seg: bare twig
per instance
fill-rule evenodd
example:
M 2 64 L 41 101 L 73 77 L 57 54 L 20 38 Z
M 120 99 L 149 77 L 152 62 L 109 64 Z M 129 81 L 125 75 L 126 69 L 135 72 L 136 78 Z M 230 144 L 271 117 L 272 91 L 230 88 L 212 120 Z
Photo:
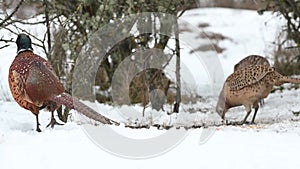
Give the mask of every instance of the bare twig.
M 9 43 L 15 42 L 13 40 L 13 38 L 9 39 L 5 39 L 2 37 L 1 36 L 0 42 Z M 9 44 L 5 44 L 5 45 L 0 47 L 0 49 L 7 48 L 5 47 L 11 46 Z
M 298 3 L 293 0 L 287 0 L 287 1 L 292 8 L 295 14 L 299 17 L 300 17 L 300 11 L 299 6 L 298 8 L 296 3 Z
M 7 43 L 14 42 L 13 39 L 14 38 L 8 39 L 3 39 L 3 36 L 0 40 L 1 41 Z
M 7 44 L 3 46 L 0 46 L 0 49 L 7 48 L 5 47 L 11 46 Z
M 45 51 L 48 59 L 51 60 L 51 54 L 50 56 L 51 48 L 51 34 L 50 25 L 49 12 L 48 1 L 46 0 L 44 0 L 45 10 L 45 17 L 47 32 L 46 31 L 47 35 L 47 45 L 48 51 Z
M 177 17 L 178 17 L 178 18 L 182 16 L 187 9 L 185 9 L 181 11 Z
M 24 1 L 25 0 L 21 0 L 19 3 L 10 15 L 9 15 L 3 20 L 2 21 L 0 24 L 0 26 L 1 28 L 3 24 L 7 21 L 11 19 L 12 17 L 18 10 Z
M 44 24 L 45 23 L 44 19 L 43 21 L 34 22 L 30 22 L 21 20 L 12 20 L 3 25 L 3 27 L 14 24 L 14 23 L 18 23 L 26 25 L 33 25 Z

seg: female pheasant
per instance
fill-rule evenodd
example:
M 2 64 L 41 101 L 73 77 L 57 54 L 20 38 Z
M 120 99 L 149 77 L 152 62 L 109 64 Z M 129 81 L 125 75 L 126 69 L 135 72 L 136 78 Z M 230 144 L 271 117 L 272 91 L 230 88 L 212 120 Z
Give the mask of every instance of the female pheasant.
M 225 115 L 229 108 L 243 105 L 246 109 L 246 115 L 241 123 L 241 124 L 245 123 L 247 119 L 251 112 L 251 109 L 254 108 L 255 110 L 251 123 L 254 123 L 255 118 L 259 107 L 258 103 L 261 99 L 265 98 L 269 95 L 273 88 L 273 86 L 279 86 L 285 83 L 300 83 L 300 79 L 284 76 L 276 71 L 271 67 L 263 65 L 250 65 L 250 66 L 240 69 L 231 74 L 226 80 L 224 84 L 223 88 L 219 95 L 218 104 L 217 102 L 216 110 L 223 120 L 225 120 Z
M 271 67 L 271 66 L 269 62 L 265 57 L 257 55 L 250 55 L 246 57 L 239 62 L 234 66 L 234 71 L 236 71 L 242 69 L 251 65 L 262 65 L 266 66 Z M 259 102 L 261 106 L 264 105 L 264 101 L 262 98 Z
M 20 106 L 32 112 L 36 117 L 36 131 L 40 132 L 38 114 L 39 116 L 39 110 L 45 108 L 52 113 L 51 120 L 49 124 L 52 128 L 56 124 L 58 124 L 54 118 L 53 112 L 62 105 L 75 110 L 92 119 L 98 121 L 102 123 L 107 124 L 117 123 L 99 114 L 84 104 L 74 97 L 64 92 L 64 88 L 58 77 L 56 75 L 51 65 L 46 60 L 39 56 L 33 53 L 33 50 L 31 40 L 29 36 L 25 34 L 19 34 L 16 41 L 17 47 L 17 55 L 11 65 L 9 71 L 9 84 L 11 92 L 13 97 Z

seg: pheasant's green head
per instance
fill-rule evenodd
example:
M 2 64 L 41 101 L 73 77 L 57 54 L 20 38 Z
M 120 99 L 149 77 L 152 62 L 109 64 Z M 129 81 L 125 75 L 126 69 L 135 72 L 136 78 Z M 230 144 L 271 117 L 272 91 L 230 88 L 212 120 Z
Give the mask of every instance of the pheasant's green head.
M 33 51 L 32 44 L 31 40 L 29 36 L 25 34 L 19 34 L 17 39 L 16 42 L 17 46 L 18 50 L 17 48 L 17 53 L 19 53 L 25 51 Z

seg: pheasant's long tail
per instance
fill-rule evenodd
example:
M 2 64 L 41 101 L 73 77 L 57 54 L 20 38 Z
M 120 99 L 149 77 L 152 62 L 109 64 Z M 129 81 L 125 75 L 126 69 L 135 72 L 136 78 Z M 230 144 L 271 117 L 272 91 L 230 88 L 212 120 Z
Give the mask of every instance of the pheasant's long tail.
M 61 104 L 71 109 L 73 109 L 84 115 L 89 118 L 102 123 L 105 124 L 112 124 L 119 125 L 119 123 L 112 120 L 98 113 L 86 105 L 81 102 L 76 98 L 66 93 L 63 93 L 57 96 L 54 96 L 51 100 L 59 104 Z
M 282 76 L 284 77 L 280 79 L 280 82 L 283 83 L 300 83 L 300 78 L 295 78 L 284 76 Z

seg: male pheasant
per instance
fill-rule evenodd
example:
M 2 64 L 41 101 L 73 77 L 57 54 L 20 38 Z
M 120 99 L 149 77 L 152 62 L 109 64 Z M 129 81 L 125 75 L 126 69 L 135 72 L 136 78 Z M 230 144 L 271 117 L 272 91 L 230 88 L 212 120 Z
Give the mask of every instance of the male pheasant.
M 287 77 L 280 74 L 271 67 L 262 65 L 252 65 L 236 71 L 227 78 L 225 82 L 222 90 L 220 93 L 217 105 L 216 110 L 223 120 L 225 120 L 225 114 L 230 108 L 242 105 L 246 108 L 246 115 L 242 123 L 243 124 L 245 123 L 253 107 L 255 110 L 251 123 L 254 123 L 255 118 L 259 107 L 258 102 L 262 99 L 267 97 L 272 90 L 274 85 L 279 86 L 285 83 L 300 83 L 300 78 L 295 78 Z
M 11 65 L 9 71 L 9 84 L 11 92 L 13 97 L 20 106 L 32 112 L 36 117 L 36 131 L 40 132 L 38 114 L 39 116 L 39 110 L 45 108 L 52 113 L 51 120 L 49 124 L 52 128 L 56 124 L 58 124 L 54 118 L 54 111 L 62 105 L 75 110 L 92 119 L 100 122 L 106 124 L 111 124 L 115 122 L 99 114 L 81 102 L 76 98 L 64 92 L 64 88 L 58 77 L 56 75 L 51 65 L 46 60 L 39 56 L 33 53 L 33 50 L 31 40 L 29 36 L 25 34 L 20 34 L 16 40 L 17 48 L 17 55 Z

